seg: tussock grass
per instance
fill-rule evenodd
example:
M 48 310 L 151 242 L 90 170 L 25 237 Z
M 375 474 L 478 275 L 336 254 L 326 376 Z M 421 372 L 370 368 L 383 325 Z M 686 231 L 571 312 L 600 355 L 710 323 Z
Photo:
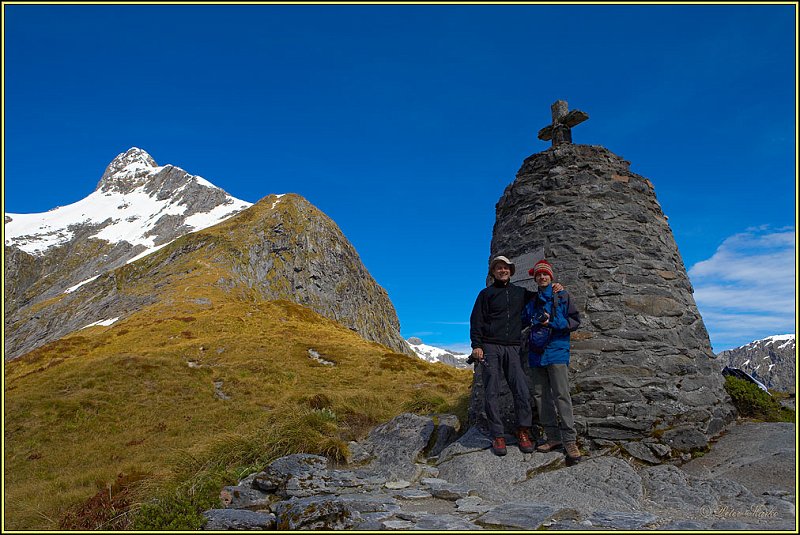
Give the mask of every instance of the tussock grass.
M 345 459 L 347 441 L 363 438 L 372 427 L 402 412 L 465 412 L 471 372 L 398 355 L 305 308 L 285 301 L 261 302 L 232 297 L 214 284 L 219 275 L 210 265 L 190 281 L 163 295 L 161 301 L 109 327 L 86 328 L 5 364 L 5 529 L 186 529 L 197 526 L 201 510 L 218 505 L 218 490 L 281 456 L 296 452 L 317 453 L 339 462 Z M 308 349 L 316 350 L 336 366 L 325 366 L 309 358 Z M 197 296 L 209 297 L 213 305 L 196 304 Z
M 218 505 L 218 490 L 280 456 L 296 452 L 318 453 L 340 462 L 345 457 L 347 441 L 362 438 L 374 426 L 404 411 L 464 413 L 472 372 L 427 363 L 393 352 L 306 308 L 286 301 L 264 301 L 264 295 L 252 287 L 234 281 L 251 268 L 244 252 L 259 232 L 273 224 L 271 201 L 258 208 L 264 221 L 242 233 L 242 220 L 231 219 L 221 225 L 187 235 L 139 261 L 118 268 L 94 283 L 138 303 L 157 301 L 109 327 L 96 326 L 78 331 L 4 364 L 5 479 L 4 484 L 4 530 L 75 529 L 187 529 L 198 526 L 200 510 Z M 308 349 L 314 349 L 335 366 L 326 366 L 309 358 Z M 278 210 L 297 210 L 293 203 L 279 203 Z M 247 210 L 245 217 L 255 218 L 256 211 Z

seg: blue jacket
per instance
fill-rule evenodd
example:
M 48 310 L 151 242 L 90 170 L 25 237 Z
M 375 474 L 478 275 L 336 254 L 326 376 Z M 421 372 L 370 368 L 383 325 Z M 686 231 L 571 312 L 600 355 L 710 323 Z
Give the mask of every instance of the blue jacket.
M 523 312 L 522 322 L 524 327 L 531 325 L 532 319 L 538 316 L 543 309 L 550 317 L 549 322 L 553 329 L 550 341 L 542 354 L 529 351 L 529 365 L 533 367 L 541 367 L 553 364 L 569 364 L 570 354 L 570 333 L 580 327 L 580 316 L 567 291 L 563 290 L 556 295 L 556 310 L 553 314 L 553 295 L 552 284 L 542 290 L 539 290 L 527 304 Z

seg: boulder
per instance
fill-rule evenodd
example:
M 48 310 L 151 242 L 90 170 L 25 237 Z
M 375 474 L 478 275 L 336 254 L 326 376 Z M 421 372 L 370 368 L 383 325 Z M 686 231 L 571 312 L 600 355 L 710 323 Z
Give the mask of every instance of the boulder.
M 400 415 L 392 420 L 373 429 L 367 438 L 361 445 L 365 451 L 369 452 L 373 458 L 367 468 L 390 479 L 414 480 L 420 472 L 415 462 L 427 445 L 435 428 L 433 418 L 420 416 L 410 413 Z
M 215 531 L 224 530 L 254 530 L 259 531 L 275 529 L 276 523 L 276 516 L 268 512 L 260 512 L 238 509 L 212 509 L 205 512 L 204 515 L 207 521 L 202 529 Z

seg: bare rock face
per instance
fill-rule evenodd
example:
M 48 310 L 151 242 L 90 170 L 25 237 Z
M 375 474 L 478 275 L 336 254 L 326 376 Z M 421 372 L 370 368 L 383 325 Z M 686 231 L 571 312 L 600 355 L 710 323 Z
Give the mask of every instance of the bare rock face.
M 692 288 L 671 231 L 655 195 L 651 181 L 630 171 L 628 162 L 599 146 L 563 144 L 528 157 L 498 203 L 490 256 L 502 254 L 518 262 L 514 283 L 534 289 L 536 285 L 526 272 L 543 255 L 554 265 L 555 279 L 566 287 L 581 313 L 582 325 L 572 336 L 571 376 L 572 396 L 579 434 L 601 446 L 609 441 L 657 440 L 677 451 L 701 449 L 734 417 L 735 411 L 725 391 L 720 362 L 715 360 L 706 330 L 692 294 Z M 471 410 L 471 422 L 481 422 L 482 388 L 476 373 Z M 511 399 L 506 400 L 507 421 L 511 422 Z
M 415 355 L 400 334 L 400 324 L 395 310 L 387 293 L 370 275 L 352 244 L 348 241 L 335 222 L 301 196 L 294 194 L 266 197 L 245 212 L 221 224 L 219 228 L 228 241 L 233 258 L 228 262 L 236 283 L 253 287 L 266 299 L 290 299 L 346 326 L 368 340 L 378 342 L 398 352 Z
M 744 346 L 720 352 L 717 356 L 726 366 L 743 369 L 771 389 L 793 394 L 795 393 L 795 362 L 796 348 L 794 335 L 778 335 L 755 341 Z

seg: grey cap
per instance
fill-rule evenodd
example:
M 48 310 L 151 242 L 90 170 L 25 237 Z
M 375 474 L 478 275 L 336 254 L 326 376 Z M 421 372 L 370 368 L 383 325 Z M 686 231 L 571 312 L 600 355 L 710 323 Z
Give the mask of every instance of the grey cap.
M 504 262 L 510 266 L 511 277 L 515 274 L 515 263 L 504 256 L 495 256 L 491 261 L 489 267 L 489 275 L 493 277 L 492 273 L 494 266 L 497 262 Z

